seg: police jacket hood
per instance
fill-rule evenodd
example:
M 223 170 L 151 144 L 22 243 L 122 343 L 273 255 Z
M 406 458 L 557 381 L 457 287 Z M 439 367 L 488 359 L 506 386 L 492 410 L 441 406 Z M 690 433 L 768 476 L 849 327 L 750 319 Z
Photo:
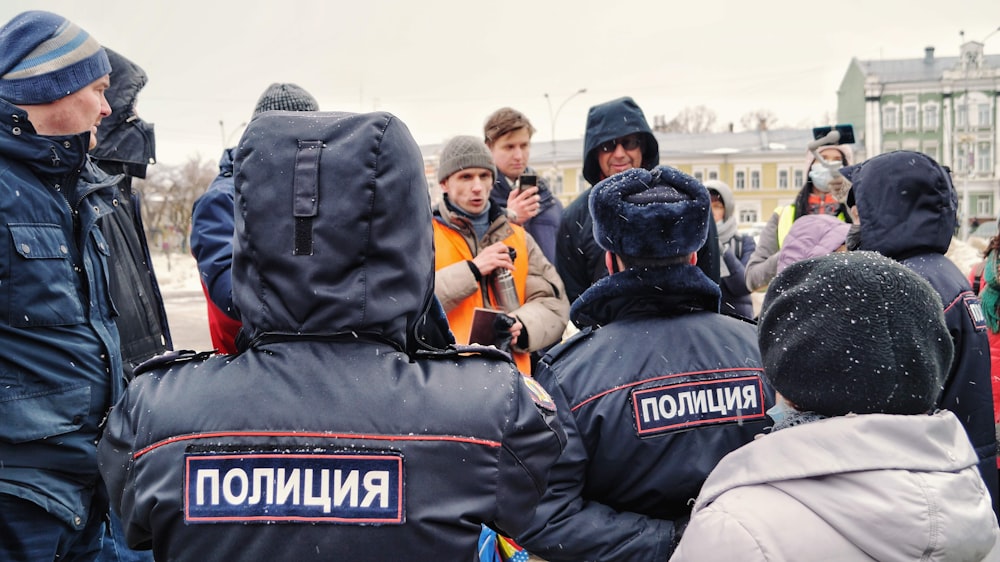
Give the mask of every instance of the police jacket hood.
M 921 153 L 909 151 L 896 151 L 874 157 L 860 164 L 845 168 L 844 174 L 851 182 L 860 217 L 861 241 L 860 249 L 876 251 L 894 259 L 901 260 L 916 255 L 928 253 L 945 254 L 948 248 L 957 224 L 957 197 L 952 185 L 949 173 L 931 158 Z
M 405 125 L 389 113 L 353 114 L 349 113 L 269 111 L 252 119 L 236 150 L 234 170 L 236 211 L 233 262 L 233 294 L 248 346 L 269 335 L 284 337 L 367 337 L 383 341 L 409 353 L 428 342 L 416 333 L 429 326 L 439 329 L 443 315 L 433 299 L 434 253 L 429 196 L 420 151 Z
M 104 93 L 113 113 L 102 120 L 98 128 L 98 144 L 90 153 L 92 158 L 102 164 L 109 162 L 121 163 L 124 167 L 121 171 L 135 177 L 145 178 L 147 165 L 155 163 L 155 139 L 153 125 L 142 120 L 136 113 L 136 100 L 139 92 L 148 83 L 148 77 L 144 70 L 132 61 L 110 49 L 105 48 L 112 68 L 110 79 L 111 85 Z
M 593 186 L 603 178 L 597 158 L 596 148 L 604 142 L 635 133 L 641 134 L 644 139 L 642 150 L 643 157 L 642 168 L 651 169 L 659 163 L 659 149 L 658 142 L 649 126 L 641 109 L 631 97 L 624 97 L 591 107 L 588 113 L 584 146 L 584 157 L 583 176 Z

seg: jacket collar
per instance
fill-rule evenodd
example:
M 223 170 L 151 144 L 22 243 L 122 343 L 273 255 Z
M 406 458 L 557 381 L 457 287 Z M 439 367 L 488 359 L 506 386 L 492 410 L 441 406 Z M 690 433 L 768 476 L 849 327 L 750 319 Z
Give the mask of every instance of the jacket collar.
M 596 282 L 571 305 L 570 318 L 579 327 L 602 325 L 631 316 L 674 316 L 696 311 L 719 311 L 721 291 L 700 269 L 693 265 L 684 264 L 653 268 L 628 269 L 603 278 Z
M 89 132 L 72 135 L 46 136 L 37 134 L 25 110 L 4 100 L 0 100 L 0 155 L 22 163 L 37 175 L 45 177 L 57 177 L 82 171 L 86 161 L 90 137 Z

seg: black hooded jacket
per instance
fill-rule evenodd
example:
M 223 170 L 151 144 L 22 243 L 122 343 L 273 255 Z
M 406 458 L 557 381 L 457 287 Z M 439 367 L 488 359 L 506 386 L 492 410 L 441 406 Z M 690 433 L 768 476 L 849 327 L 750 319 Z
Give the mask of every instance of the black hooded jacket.
M 91 158 L 102 170 L 118 177 L 112 214 L 102 218 L 100 225 L 109 246 L 111 271 L 109 282 L 113 302 L 118 313 L 116 320 L 120 334 L 124 375 L 130 380 L 134 368 L 142 362 L 171 348 L 172 344 L 165 309 L 153 268 L 141 214 L 141 197 L 132 189 L 133 177 L 145 178 L 147 165 L 155 162 L 154 128 L 135 114 L 136 97 L 147 82 L 147 75 L 137 64 L 106 47 L 112 70 L 110 88 L 104 92 L 113 113 L 103 120 L 98 129 L 98 144 L 90 153 Z
M 562 215 L 556 240 L 556 268 L 563 281 L 571 304 L 591 285 L 608 274 L 604 260 L 604 251 L 594 242 L 592 221 L 588 201 L 592 188 L 588 188 L 566 207 Z M 602 143 L 631 134 L 638 134 L 643 138 L 642 155 L 642 167 L 649 170 L 658 165 L 660 159 L 658 142 L 647 122 L 642 111 L 632 98 L 624 97 L 589 108 L 584 146 L 583 175 L 593 187 L 603 178 L 598 161 L 597 148 Z M 710 220 L 708 237 L 705 244 L 698 253 L 698 265 L 710 279 L 718 283 L 720 278 L 718 236 L 714 221 Z
M 454 349 L 443 312 L 434 297 L 434 257 L 430 202 L 419 149 L 403 123 L 387 113 L 362 114 L 271 111 L 253 118 L 238 146 L 235 159 L 236 219 L 232 286 L 249 347 L 238 355 L 180 359 L 137 376 L 110 416 L 100 448 L 102 470 L 131 546 L 152 547 L 158 560 L 468 560 L 473 558 L 482 523 L 514 535 L 524 529 L 545 487 L 548 472 L 565 439 L 547 395 L 518 372 L 507 355 L 492 348 Z
M 845 170 L 844 175 L 851 181 L 860 219 L 860 250 L 876 251 L 905 265 L 926 279 L 938 292 L 944 305 L 945 319 L 954 343 L 955 355 L 937 407 L 953 411 L 965 428 L 980 459 L 980 470 L 996 504 L 998 496 L 996 460 L 996 442 L 991 386 L 989 342 L 978 296 L 972 291 L 968 281 L 958 268 L 945 256 L 957 225 L 957 197 L 948 172 L 925 154 L 907 151 L 898 151 L 877 156 Z

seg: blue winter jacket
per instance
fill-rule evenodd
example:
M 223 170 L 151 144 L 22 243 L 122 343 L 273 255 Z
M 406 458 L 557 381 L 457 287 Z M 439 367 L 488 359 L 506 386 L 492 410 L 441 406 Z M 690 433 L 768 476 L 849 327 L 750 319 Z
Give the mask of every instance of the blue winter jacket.
M 116 178 L 107 176 L 87 160 L 89 133 L 63 136 L 36 135 L 25 111 L 0 99 L 0 277 L 0 492 L 32 501 L 78 530 L 86 525 L 87 513 L 83 502 L 99 485 L 96 445 L 101 420 L 122 391 L 122 366 L 108 283 L 108 246 L 98 225 L 98 218 L 110 214 Z
M 194 203 L 192 217 L 192 229 L 190 239 L 192 252 L 196 259 L 201 278 L 207 289 L 209 297 L 215 305 L 233 319 L 240 319 L 233 305 L 231 272 L 232 268 L 233 238 L 235 229 L 234 206 L 235 189 L 233 175 L 233 156 L 234 148 L 225 149 L 219 161 L 219 174 L 202 196 Z
M 996 506 L 997 495 L 996 444 L 991 386 L 989 341 L 978 297 L 961 271 L 945 256 L 957 224 L 957 197 L 948 174 L 927 156 L 914 152 L 899 161 L 902 165 L 883 166 L 884 158 L 898 159 L 899 155 L 881 155 L 856 166 L 851 178 L 860 218 L 860 249 L 876 251 L 902 263 L 927 279 L 938 292 L 944 305 L 945 319 L 954 343 L 955 356 L 937 406 L 954 412 L 965 428 L 980 459 L 979 467 Z
M 646 562 L 668 558 L 705 479 L 722 457 L 749 441 L 771 423 L 764 413 L 773 403 L 773 392 L 764 381 L 754 324 L 719 314 L 720 288 L 695 266 L 678 265 L 661 268 L 629 269 L 599 280 L 572 305 L 571 319 L 587 328 L 543 357 L 536 378 L 553 397 L 568 440 L 565 450 L 549 474 L 549 486 L 529 529 L 516 538 L 524 548 L 551 562 L 608 560 Z

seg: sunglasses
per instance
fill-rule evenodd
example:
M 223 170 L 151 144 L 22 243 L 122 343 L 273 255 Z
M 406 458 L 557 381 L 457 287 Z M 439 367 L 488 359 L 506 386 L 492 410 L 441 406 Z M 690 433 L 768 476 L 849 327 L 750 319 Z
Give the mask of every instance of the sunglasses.
M 619 144 L 627 151 L 635 150 L 640 147 L 641 141 L 639 137 L 630 135 L 622 138 L 612 140 L 599 144 L 597 148 L 600 152 L 607 153 L 614 152 Z

